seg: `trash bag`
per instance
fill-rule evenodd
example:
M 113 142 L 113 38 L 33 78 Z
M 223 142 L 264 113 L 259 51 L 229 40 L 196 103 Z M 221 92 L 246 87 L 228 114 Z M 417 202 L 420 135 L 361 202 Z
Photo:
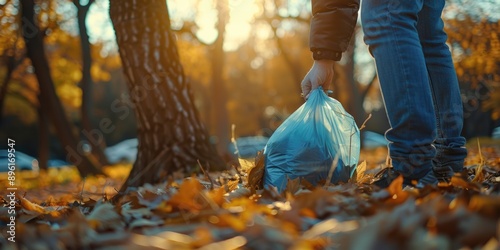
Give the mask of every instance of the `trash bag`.
M 352 175 L 358 163 L 360 147 L 360 133 L 353 117 L 345 111 L 340 102 L 327 96 L 321 87 L 312 91 L 307 101 L 284 121 L 271 136 L 264 149 L 265 162 L 264 187 L 271 185 L 277 188 L 280 193 L 285 189 L 289 179 L 302 178 L 314 185 L 328 177 L 330 170 L 334 168 L 331 178 L 330 183 L 347 182 Z

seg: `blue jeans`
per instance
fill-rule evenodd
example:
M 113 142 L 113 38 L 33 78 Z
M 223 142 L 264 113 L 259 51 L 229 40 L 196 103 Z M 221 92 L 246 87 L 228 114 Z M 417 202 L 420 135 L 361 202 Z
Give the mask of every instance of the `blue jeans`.
M 389 142 L 389 152 L 394 168 L 404 176 L 406 181 L 423 178 L 431 169 L 438 170 L 444 167 L 450 167 L 456 172 L 462 171 L 466 155 L 465 140 L 460 134 L 463 126 L 463 110 L 458 82 L 450 51 L 446 44 L 447 36 L 443 29 L 444 25 L 441 16 L 445 0 L 364 0 L 361 7 L 361 18 L 366 42 L 375 61 L 384 101 L 391 128 L 386 133 L 386 137 Z

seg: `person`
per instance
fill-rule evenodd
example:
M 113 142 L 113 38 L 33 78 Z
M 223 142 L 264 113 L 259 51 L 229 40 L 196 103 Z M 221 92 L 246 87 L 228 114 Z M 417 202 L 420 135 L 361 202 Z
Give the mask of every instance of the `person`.
M 460 135 L 463 124 L 463 111 L 459 87 L 449 48 L 446 44 L 447 36 L 443 30 L 444 26 L 441 16 L 446 0 L 364 0 L 361 5 L 361 21 L 364 34 L 364 39 L 375 62 L 387 115 L 391 126 L 385 135 L 388 142 L 389 153 L 392 163 L 392 168 L 386 168 L 379 173 L 375 184 L 381 187 L 387 187 L 398 175 L 403 175 L 405 185 L 417 184 L 417 186 L 434 185 L 441 181 L 449 181 L 454 172 L 461 172 L 467 152 L 465 146 L 465 138 Z M 355 27 L 360 4 L 359 0 L 312 0 L 312 14 L 310 36 L 310 48 L 315 62 L 300 85 L 306 99 L 311 90 L 332 82 L 334 73 L 333 63 L 340 60 L 343 52 L 347 49 Z

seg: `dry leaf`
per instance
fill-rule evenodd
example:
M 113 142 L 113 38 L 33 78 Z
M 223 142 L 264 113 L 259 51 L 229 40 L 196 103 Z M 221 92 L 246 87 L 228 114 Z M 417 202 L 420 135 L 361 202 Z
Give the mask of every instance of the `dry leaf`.
M 478 213 L 484 216 L 487 216 L 493 218 L 500 218 L 500 197 L 496 196 L 474 195 L 470 200 L 469 205 L 469 209 Z
M 168 204 L 178 208 L 193 211 L 198 211 L 202 209 L 203 205 L 199 201 L 199 193 L 203 190 L 203 186 L 194 178 L 190 178 L 185 180 L 181 185 L 178 192 L 168 201 Z
M 409 192 L 403 191 L 402 186 L 403 188 L 403 180 L 404 180 L 402 175 L 400 175 L 391 183 L 387 189 L 389 193 L 390 197 L 389 198 L 386 202 L 390 204 L 400 204 L 406 201 L 409 196 Z
M 300 188 L 301 179 L 300 178 L 296 178 L 294 179 L 287 179 L 287 185 L 284 191 L 286 193 L 295 194 Z
M 239 180 L 229 180 L 224 186 L 226 190 L 224 191 L 229 192 L 230 192 L 238 188 Z
M 242 171 L 247 172 L 255 166 L 255 163 L 249 160 L 241 158 L 238 158 L 238 161 L 241 167 Z
M 101 231 L 109 229 L 117 230 L 118 229 L 123 229 L 125 223 L 121 219 L 121 217 L 115 210 L 113 205 L 109 203 L 103 203 L 96 206 L 94 209 L 86 218 L 93 229 Z
M 466 216 L 462 217 L 459 222 L 460 235 L 459 240 L 461 243 L 467 246 L 477 246 L 486 244 L 490 239 L 496 236 L 497 222 L 488 218 L 483 217 L 475 213 L 470 213 Z
M 255 193 L 255 190 L 263 189 L 263 179 L 265 168 L 265 158 L 263 152 L 264 151 L 259 151 L 256 158 L 255 157 L 255 162 L 254 167 L 249 170 L 247 180 L 247 185 L 250 189 L 252 193 Z
M 222 206 L 225 201 L 225 200 L 224 196 L 226 192 L 224 187 L 219 187 L 219 188 L 212 190 L 208 192 L 208 196 L 213 202 L 219 206 Z
M 482 153 L 479 138 L 477 138 L 478 148 L 478 154 L 480 162 L 479 163 L 478 167 L 477 167 L 475 172 L 475 176 L 472 181 L 473 182 L 483 182 L 485 178 L 484 176 L 483 169 L 485 162 Z
M 459 187 L 464 189 L 468 189 L 477 190 L 478 188 L 479 187 L 474 184 L 465 180 L 458 176 L 452 176 L 451 181 L 451 185 L 455 187 Z
M 231 201 L 232 200 L 243 197 L 247 197 L 251 195 L 251 191 L 249 189 L 243 188 L 239 188 L 231 192 L 226 196 L 227 200 Z
M 128 225 L 129 229 L 139 228 L 140 227 L 150 227 L 159 226 L 164 224 L 164 221 L 162 220 L 157 220 L 141 219 L 137 219 L 133 221 Z
M 382 248 L 413 249 L 449 249 L 453 248 L 497 249 L 500 229 L 499 170 L 500 161 L 488 159 L 482 169 L 469 167 L 464 172 L 453 177 L 450 184 L 420 189 L 402 189 L 402 177 L 397 178 L 388 188 L 379 191 L 370 184 L 372 164 L 366 161 L 359 163 L 355 176 L 346 184 L 330 185 L 326 188 L 316 188 L 304 181 L 288 180 L 285 197 L 272 188 L 257 190 L 261 184 L 264 170 L 263 155 L 250 170 L 246 168 L 252 163 L 241 161 L 244 172 L 241 176 L 249 176 L 243 182 L 249 189 L 239 187 L 240 180 L 234 180 L 232 175 L 226 172 L 209 174 L 226 185 L 207 190 L 202 186 L 211 187 L 211 182 L 200 182 L 197 178 L 180 179 L 173 177 L 166 183 L 155 185 L 148 184 L 123 194 L 116 207 L 108 203 L 91 200 L 82 204 L 81 200 L 88 200 L 85 192 L 78 191 L 80 202 L 73 202 L 67 194 L 62 198 L 57 198 L 56 194 L 37 202 L 25 194 L 16 205 L 16 235 L 26 248 L 55 249 L 59 248 L 82 249 L 120 248 L 131 249 L 143 248 L 150 249 L 230 249 L 234 248 L 257 249 L 275 248 L 290 249 L 359 249 Z M 500 152 L 489 149 L 482 151 L 485 157 L 495 158 Z M 125 229 L 141 231 L 143 235 L 130 235 Z M 88 178 L 86 187 L 101 187 Z M 468 182 L 475 175 L 478 183 Z M 5 224 L 10 218 L 3 216 L 2 220 Z M 72 208 L 68 211 L 64 206 L 69 203 Z M 103 186 L 107 181 L 101 178 L 100 182 Z M 4 198 L 4 206 L 9 204 Z M 57 213 L 57 218 L 49 216 Z M 89 213 L 87 219 L 82 215 Z M 234 190 L 226 194 L 226 190 Z
M 46 214 L 46 209 L 41 206 L 37 204 L 33 203 L 26 199 L 22 197 L 18 197 L 19 201 L 20 199 L 20 204 L 23 209 L 28 213 L 34 214 L 32 213 L 39 214 Z
M 362 184 L 360 183 L 365 183 L 369 180 L 370 176 L 365 173 L 366 171 L 367 166 L 366 161 L 363 161 L 357 166 L 356 171 L 356 175 L 355 177 L 356 183 Z
M 215 223 L 219 226 L 226 227 L 228 226 L 238 232 L 242 232 L 246 227 L 245 221 L 241 220 L 240 218 L 235 216 L 231 214 L 223 214 L 219 216 L 218 217 L 218 223 Z
M 43 207 L 37 204 L 31 202 L 23 197 L 18 197 L 21 206 L 26 214 L 33 216 L 42 215 L 48 215 L 52 218 L 56 218 L 61 216 L 61 212 L 64 207 L 58 207 L 60 206 L 52 207 Z M 22 219 L 26 222 L 30 220 L 26 218 L 25 218 Z
M 212 230 L 210 228 L 206 227 L 200 227 L 195 230 L 193 234 L 194 234 L 194 240 L 191 245 L 192 247 L 197 248 L 201 247 L 206 246 L 214 241 L 214 238 L 212 234 Z M 219 250 L 221 249 L 216 249 Z

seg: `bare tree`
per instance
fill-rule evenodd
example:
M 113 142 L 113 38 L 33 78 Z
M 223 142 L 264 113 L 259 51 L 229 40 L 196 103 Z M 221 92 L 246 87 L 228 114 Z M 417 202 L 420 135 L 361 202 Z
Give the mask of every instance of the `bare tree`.
M 94 129 L 91 122 L 92 97 L 93 89 L 93 84 L 91 72 L 92 61 L 91 54 L 91 46 L 86 25 L 86 18 L 91 5 L 96 1 L 94 0 L 89 0 L 86 4 L 82 4 L 79 0 L 73 0 L 73 3 L 77 9 L 77 18 L 80 36 L 80 41 L 82 61 L 82 77 L 80 82 L 80 86 L 82 90 L 81 117 L 82 137 L 86 138 L 92 148 L 92 154 L 94 155 L 101 165 L 108 165 L 109 163 L 103 151 L 105 147 L 104 137 L 99 134 L 98 138 L 94 138 L 91 132 Z
M 82 151 L 78 149 L 78 141 L 72 132 L 71 125 L 67 119 L 61 104 L 59 98 L 56 94 L 52 78 L 50 73 L 49 64 L 44 51 L 44 47 L 43 36 L 34 19 L 34 0 L 21 0 L 21 7 L 22 17 L 21 19 L 22 25 L 21 25 L 27 51 L 27 57 L 31 60 L 39 86 L 39 100 L 41 108 L 47 112 L 47 117 L 57 131 L 57 134 L 67 154 L 67 160 L 76 165 L 82 177 L 94 174 L 103 174 L 96 166 Z
M 216 3 L 217 9 L 219 13 L 218 17 L 217 26 L 218 35 L 213 45 L 211 54 L 212 66 L 212 80 L 211 84 L 213 108 L 212 109 L 213 119 L 212 124 L 215 128 L 215 133 L 218 139 L 217 148 L 219 153 L 223 153 L 227 151 L 227 146 L 230 142 L 229 138 L 230 130 L 227 108 L 227 91 L 223 75 L 224 62 L 225 62 L 223 47 L 225 35 L 225 28 L 229 18 L 228 8 L 228 4 L 227 0 L 217 0 Z

